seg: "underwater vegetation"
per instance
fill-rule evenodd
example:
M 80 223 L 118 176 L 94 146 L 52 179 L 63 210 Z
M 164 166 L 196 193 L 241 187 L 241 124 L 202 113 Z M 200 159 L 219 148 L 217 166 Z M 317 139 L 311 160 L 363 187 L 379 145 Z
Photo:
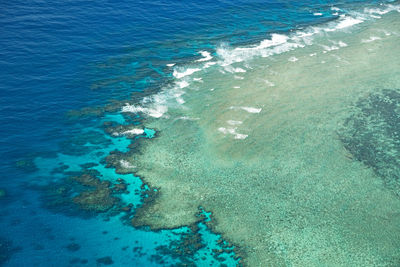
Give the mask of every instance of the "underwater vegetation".
M 6 190 L 5 189 L 1 189 L 0 187 L 0 200 L 4 198 L 5 196 L 6 198 Z
M 121 194 L 127 194 L 127 184 L 123 179 L 119 178 L 115 184 L 100 179 L 101 174 L 95 170 L 86 170 L 79 174 L 71 176 L 59 183 L 54 183 L 50 184 L 44 188 L 44 194 L 42 198 L 43 205 L 50 210 L 60 211 L 60 207 L 64 207 L 63 212 L 70 215 L 79 211 L 84 211 L 86 215 L 95 215 L 99 213 L 104 213 L 112 210 L 118 213 L 121 211 L 130 212 L 132 205 L 123 206 L 118 196 Z
M 2 237 L 0 237 L 0 266 L 4 264 L 10 259 L 13 254 L 21 250 L 21 248 L 13 246 L 12 241 L 9 240 Z
M 385 89 L 370 94 L 360 99 L 354 106 L 354 113 L 345 121 L 343 129 L 339 134 L 341 140 L 346 148 L 356 160 L 363 162 L 365 165 L 373 169 L 383 180 L 386 186 L 392 190 L 396 195 L 400 197 L 400 89 Z

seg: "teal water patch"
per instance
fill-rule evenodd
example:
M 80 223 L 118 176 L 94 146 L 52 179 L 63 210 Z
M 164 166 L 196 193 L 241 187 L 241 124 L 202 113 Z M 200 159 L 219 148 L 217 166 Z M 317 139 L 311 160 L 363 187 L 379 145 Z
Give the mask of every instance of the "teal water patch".
M 114 150 L 129 152 L 128 146 L 136 139 L 129 139 L 124 136 L 113 137 L 95 128 L 85 128 L 70 141 L 76 146 L 71 154 L 68 146 L 65 155 L 62 150 L 51 157 L 39 156 L 32 161 L 36 171 L 30 174 L 26 181 L 39 195 L 32 195 L 25 207 L 36 211 L 26 218 L 22 212 L 21 217 L 15 216 L 0 222 L 12 224 L 13 238 L 17 240 L 16 245 L 24 250 L 10 251 L 6 259 L 10 266 L 22 266 L 28 263 L 40 266 L 45 261 L 52 262 L 57 261 L 72 265 L 81 264 L 97 265 L 102 264 L 113 264 L 117 266 L 160 266 L 181 264 L 185 262 L 194 265 L 208 265 L 215 262 L 215 246 L 209 246 L 211 232 L 202 227 L 196 232 L 188 227 L 152 232 L 145 228 L 137 229 L 130 224 L 136 209 L 142 205 L 143 199 L 147 197 L 150 187 L 143 183 L 140 178 L 132 174 L 124 174 L 116 173 L 114 168 L 107 167 L 104 157 Z M 111 115 L 99 121 L 114 121 L 122 125 L 127 124 L 122 116 Z M 156 130 L 146 128 L 140 138 L 155 138 Z M 221 255 L 224 262 L 235 261 L 234 254 Z M 38 230 L 35 236 L 26 233 L 33 227 Z M 83 153 L 79 150 L 82 145 L 87 153 Z M 54 250 L 60 251 L 57 255 L 52 255 Z M 7 210 L 12 210 L 14 205 L 10 205 Z M 176 254 L 177 247 L 181 251 Z M 15 205 L 20 206 L 19 200 Z
M 211 219 L 212 212 L 207 212 L 203 207 L 199 207 L 201 217 L 202 216 L 204 216 L 204 220 L 205 222 L 209 222 L 213 219 Z
M 151 138 L 150 139 L 155 137 L 156 131 L 152 129 L 144 128 L 144 132 L 147 138 Z

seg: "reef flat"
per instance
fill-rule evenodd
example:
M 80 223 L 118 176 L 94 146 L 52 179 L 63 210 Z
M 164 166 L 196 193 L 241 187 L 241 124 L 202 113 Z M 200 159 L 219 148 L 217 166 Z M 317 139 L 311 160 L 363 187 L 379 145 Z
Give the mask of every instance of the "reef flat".
M 397 9 L 375 19 L 353 18 L 319 28 L 312 27 L 287 37 L 277 35 L 256 47 L 236 48 L 223 47 L 217 50 L 217 60 L 186 67 L 184 72 L 175 71 L 176 87 L 167 89 L 150 100 L 143 101 L 142 106 L 125 106 L 123 112 L 147 113 L 146 127 L 157 130 L 157 138 L 141 140 L 137 152 L 124 159 L 137 169 L 136 173 L 150 186 L 160 190 L 156 197 L 145 205 L 135 218 L 135 225 L 149 225 L 154 229 L 173 228 L 194 224 L 199 205 L 213 213 L 213 229 L 240 249 L 239 254 L 246 266 L 394 266 L 400 264 L 400 224 L 399 171 L 397 165 L 389 160 L 400 158 L 400 152 L 396 137 L 400 126 L 391 124 L 390 114 L 396 118 L 400 116 L 398 97 L 400 90 L 400 17 Z M 373 104 L 374 95 L 381 95 L 381 99 Z

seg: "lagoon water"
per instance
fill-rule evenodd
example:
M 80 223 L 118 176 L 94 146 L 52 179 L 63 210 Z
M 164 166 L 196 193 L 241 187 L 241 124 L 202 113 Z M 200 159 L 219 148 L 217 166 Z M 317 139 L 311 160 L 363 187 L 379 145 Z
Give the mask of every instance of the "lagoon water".
M 261 1 L 188 1 L 181 3 L 170 1 L 101 1 L 94 3 L 77 0 L 68 2 L 54 1 L 9 2 L 1 4 L 0 31 L 0 120 L 3 126 L 0 135 L 0 211 L 0 265 L 9 266 L 239 266 L 398 266 L 400 262 L 400 183 L 399 178 L 400 138 L 400 6 L 398 2 L 330 1 L 311 2 Z

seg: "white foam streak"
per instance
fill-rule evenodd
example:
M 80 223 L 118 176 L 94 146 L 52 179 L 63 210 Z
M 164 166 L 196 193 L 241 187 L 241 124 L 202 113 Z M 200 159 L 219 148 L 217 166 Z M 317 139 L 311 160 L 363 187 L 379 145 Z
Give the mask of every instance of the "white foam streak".
M 239 139 L 242 140 L 247 138 L 249 136 L 245 134 L 242 134 L 236 133 L 234 137 L 235 139 Z
M 125 160 L 120 160 L 120 163 L 121 167 L 129 169 L 130 168 L 134 168 L 136 167 L 129 162 Z
M 242 140 L 248 137 L 249 136 L 245 134 L 241 134 L 236 132 L 236 128 L 229 128 L 222 127 L 218 128 L 218 130 L 219 131 L 226 135 L 227 134 L 229 134 L 234 135 L 234 139 L 237 139 Z
M 178 81 L 180 82 L 176 82 L 176 84 L 178 87 L 182 89 L 189 86 L 189 83 L 186 81 Z
M 377 40 L 381 40 L 381 38 L 376 36 L 370 36 L 370 38 L 368 39 L 362 39 L 361 42 L 364 43 L 369 43 Z
M 269 81 L 270 80 L 264 80 L 264 81 L 267 85 L 271 87 L 275 86 L 275 84 L 274 83 Z
M 154 105 L 154 108 L 150 108 L 144 107 L 127 104 L 122 108 L 122 112 L 133 113 L 143 113 L 147 115 L 155 118 L 159 118 L 162 117 L 165 112 L 167 112 L 168 108 L 166 106 L 160 105 Z
M 123 135 L 139 135 L 144 133 L 144 130 L 142 129 L 137 128 L 133 129 L 122 132 Z
M 350 17 L 346 17 L 344 20 L 339 23 L 336 27 L 336 29 L 342 29 L 358 24 L 363 22 L 363 20 L 355 18 Z
M 242 124 L 244 122 L 240 121 L 232 120 L 228 120 L 227 122 L 228 124 L 233 126 Z
M 272 34 L 271 36 L 271 40 L 266 39 L 266 40 L 261 41 L 261 42 L 256 48 L 260 49 L 278 45 L 285 43 L 286 43 L 289 38 L 288 36 L 280 34 Z
M 207 51 L 200 51 L 199 53 L 204 57 L 198 60 L 195 61 L 199 62 L 202 62 L 211 60 L 213 58 L 209 52 Z
M 203 67 L 203 69 L 209 68 L 210 67 L 218 63 L 216 62 L 206 62 Z
M 243 106 L 244 107 L 239 107 L 231 106 L 230 109 L 240 109 L 250 113 L 260 113 L 262 109 L 262 108 L 247 107 Z
M 220 65 L 224 66 L 226 71 L 233 72 L 243 72 L 237 68 L 228 68 L 228 66 L 234 63 L 241 62 L 252 58 L 256 56 L 268 57 L 274 54 L 279 54 L 293 49 L 297 47 L 301 46 L 301 44 L 290 42 L 288 42 L 289 38 L 288 36 L 279 34 L 272 34 L 271 39 L 267 39 L 260 42 L 259 45 L 247 47 L 240 47 L 232 49 L 224 45 L 217 49 L 217 55 L 223 60 L 220 63 Z
M 189 68 L 182 72 L 179 72 L 175 69 L 173 73 L 173 76 L 178 79 L 180 79 L 184 77 L 192 74 L 196 72 L 201 71 L 201 69 L 197 68 Z

